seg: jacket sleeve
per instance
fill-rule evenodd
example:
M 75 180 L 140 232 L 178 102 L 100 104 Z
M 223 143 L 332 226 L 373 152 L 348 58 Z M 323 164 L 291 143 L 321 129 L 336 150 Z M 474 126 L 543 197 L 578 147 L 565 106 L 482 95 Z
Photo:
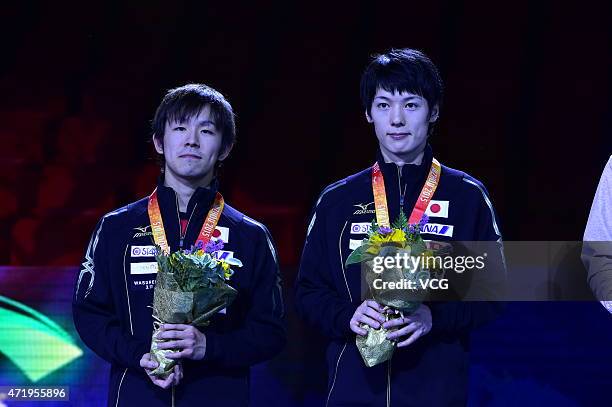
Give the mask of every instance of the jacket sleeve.
M 286 331 L 284 319 L 284 308 L 280 273 L 276 251 L 270 234 L 261 224 L 262 232 L 255 242 L 254 273 L 250 308 L 246 316 L 244 324 L 237 330 L 223 333 L 205 330 L 206 340 L 206 352 L 203 360 L 211 361 L 225 367 L 241 367 L 250 366 L 272 358 L 280 352 L 286 343 Z
M 75 327 L 83 342 L 99 356 L 111 364 L 127 368 L 140 368 L 139 362 L 143 354 L 149 351 L 150 344 L 145 341 L 135 339 L 131 333 L 122 328 L 112 300 L 112 288 L 110 284 L 110 271 L 108 267 L 107 238 L 105 234 L 106 227 L 105 222 L 106 218 L 102 218 L 98 223 L 93 233 L 87 248 L 76 283 L 72 307 Z
M 295 285 L 295 303 L 298 314 L 326 336 L 332 339 L 341 339 L 352 335 L 349 325 L 351 319 L 358 305 L 351 302 L 346 291 L 339 293 L 334 284 L 328 259 L 330 255 L 326 242 L 324 211 L 318 206 L 314 211 L 310 223 Z
M 609 210 L 612 206 L 612 157 L 610 157 L 600 179 L 591 208 L 583 238 L 582 260 L 587 270 L 587 280 L 597 299 L 601 301 L 612 301 L 612 217 Z
M 432 333 L 439 333 L 462 334 L 491 322 L 499 316 L 505 308 L 505 303 L 501 301 L 455 301 L 451 302 L 433 302 L 428 304 L 432 314 Z M 487 249 L 487 268 L 489 273 L 497 273 L 497 280 L 493 279 L 498 284 L 500 277 L 505 279 L 506 268 L 503 250 L 502 238 L 497 221 L 494 209 L 487 192 L 483 185 L 477 181 L 469 179 L 469 183 L 479 190 L 478 202 L 475 206 L 473 214 L 475 221 L 475 229 L 474 240 L 478 242 L 487 242 L 482 245 Z

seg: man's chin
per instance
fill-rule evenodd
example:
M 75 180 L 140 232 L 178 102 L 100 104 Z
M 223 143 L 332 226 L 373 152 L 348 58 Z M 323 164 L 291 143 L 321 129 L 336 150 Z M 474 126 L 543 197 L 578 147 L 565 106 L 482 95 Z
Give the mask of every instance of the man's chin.
M 409 145 L 409 146 L 404 145 L 402 146 L 387 146 L 387 150 L 393 154 L 397 156 L 407 156 L 415 154 L 418 151 L 420 151 L 420 146 Z
M 386 143 L 383 145 L 381 145 L 381 149 L 387 150 L 385 151 L 392 156 L 406 160 L 410 161 L 420 154 L 425 148 L 426 144 L 403 143 L 399 144 L 391 143 Z
M 202 171 L 197 171 L 189 170 L 187 171 L 171 171 L 173 177 L 187 181 L 192 183 L 201 181 L 205 179 L 209 176 L 210 172 Z

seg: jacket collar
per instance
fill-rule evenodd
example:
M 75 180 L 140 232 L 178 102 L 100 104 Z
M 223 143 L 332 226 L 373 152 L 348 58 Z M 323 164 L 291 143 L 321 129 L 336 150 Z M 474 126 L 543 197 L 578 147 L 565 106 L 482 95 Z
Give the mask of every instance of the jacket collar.
M 196 205 L 209 209 L 213 202 L 218 190 L 218 179 L 215 177 L 208 187 L 198 187 L 188 202 L 186 213 L 190 215 Z M 158 195 L 160 202 L 167 201 L 166 203 L 173 202 L 175 208 L 177 203 L 177 196 L 175 191 L 170 187 L 164 185 L 164 177 L 162 173 L 158 178 L 157 187 Z
M 198 187 L 190 199 L 188 205 L 186 213 L 189 221 L 184 241 L 183 248 L 188 248 L 193 244 L 202 226 L 205 217 L 211 207 L 218 190 L 218 181 L 216 177 L 208 188 Z M 177 194 L 172 188 L 164 185 L 163 173 L 158 179 L 157 188 L 157 192 L 160 209 L 167 239 L 172 251 L 178 250 L 180 246 L 180 234 L 181 228 Z
M 383 174 L 387 199 L 391 223 L 399 216 L 400 200 L 403 195 L 403 209 L 406 215 L 409 216 L 415 204 L 419 194 L 424 184 L 433 160 L 433 152 L 431 147 L 428 143 L 425 148 L 423 158 L 420 164 L 406 164 L 401 167 L 392 162 L 386 163 L 379 147 L 377 150 L 377 161 Z
M 418 174 L 429 170 L 433 159 L 433 152 L 430 144 L 428 143 L 425 148 L 423 158 L 420 164 L 406 164 L 401 167 L 401 177 L 408 176 L 412 178 Z M 388 173 L 393 173 L 397 178 L 399 166 L 392 162 L 386 163 L 379 146 L 378 148 L 376 158 L 385 178 L 386 178 Z

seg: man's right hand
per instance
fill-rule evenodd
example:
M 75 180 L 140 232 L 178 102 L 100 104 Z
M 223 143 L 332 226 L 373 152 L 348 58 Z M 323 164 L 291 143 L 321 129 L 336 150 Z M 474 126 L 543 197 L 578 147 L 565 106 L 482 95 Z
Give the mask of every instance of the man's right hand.
M 140 366 L 143 367 L 147 375 L 154 384 L 164 389 L 166 389 L 173 385 L 178 385 L 183 376 L 182 368 L 180 364 L 178 364 L 174 367 L 174 371 L 165 379 L 160 378 L 152 374 L 153 370 L 158 367 L 158 363 L 151 359 L 150 352 L 143 355 L 140 361 Z
M 358 307 L 350 321 L 350 329 L 355 333 L 362 336 L 366 336 L 367 331 L 359 326 L 361 322 L 375 329 L 380 328 L 381 324 L 385 322 L 385 318 L 383 314 L 383 307 L 373 300 L 366 300 Z

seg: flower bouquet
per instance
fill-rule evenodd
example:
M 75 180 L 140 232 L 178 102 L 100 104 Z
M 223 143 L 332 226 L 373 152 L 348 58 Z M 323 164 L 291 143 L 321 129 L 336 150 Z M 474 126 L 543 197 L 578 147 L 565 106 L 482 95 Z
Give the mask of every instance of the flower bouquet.
M 167 354 L 176 351 L 172 350 L 159 349 L 158 344 L 167 340 L 155 338 L 162 323 L 183 324 L 189 324 L 200 327 L 207 326 L 212 316 L 230 305 L 237 295 L 237 291 L 226 283 L 234 273 L 232 267 L 242 267 L 242 262 L 238 259 L 232 257 L 224 259 L 218 258 L 219 251 L 223 249 L 223 241 L 219 240 L 215 242 L 209 241 L 204 248 L 202 243 L 188 250 L 181 250 L 167 255 L 158 246 L 156 258 L 158 265 L 158 271 L 154 293 L 153 307 L 154 328 L 151 347 L 151 358 L 160 364 L 152 374 L 165 379 L 171 372 L 177 361 L 167 358 Z
M 366 298 L 371 298 L 384 307 L 386 320 L 402 317 L 415 311 L 420 305 L 427 292 L 421 288 L 419 281 L 428 279 L 430 275 L 429 270 L 422 267 L 427 258 L 434 255 L 433 251 L 428 249 L 420 234 L 421 228 L 428 222 L 428 218 L 425 214 L 419 224 L 410 225 L 405 215 L 402 211 L 397 220 L 389 227 L 381 227 L 373 220 L 367 236 L 359 247 L 350 254 L 346 261 L 346 266 L 361 263 L 364 288 L 366 292 Z M 381 324 L 379 329 L 372 328 L 365 324 L 360 324 L 368 333 L 364 336 L 357 336 L 356 344 L 367 366 L 371 367 L 391 359 L 396 346 L 396 342 L 386 339 L 387 334 L 398 328 L 384 329 Z M 381 271 L 375 267 L 378 258 L 399 257 L 410 259 L 410 265 L 386 267 Z M 413 289 L 399 288 L 410 285 Z

